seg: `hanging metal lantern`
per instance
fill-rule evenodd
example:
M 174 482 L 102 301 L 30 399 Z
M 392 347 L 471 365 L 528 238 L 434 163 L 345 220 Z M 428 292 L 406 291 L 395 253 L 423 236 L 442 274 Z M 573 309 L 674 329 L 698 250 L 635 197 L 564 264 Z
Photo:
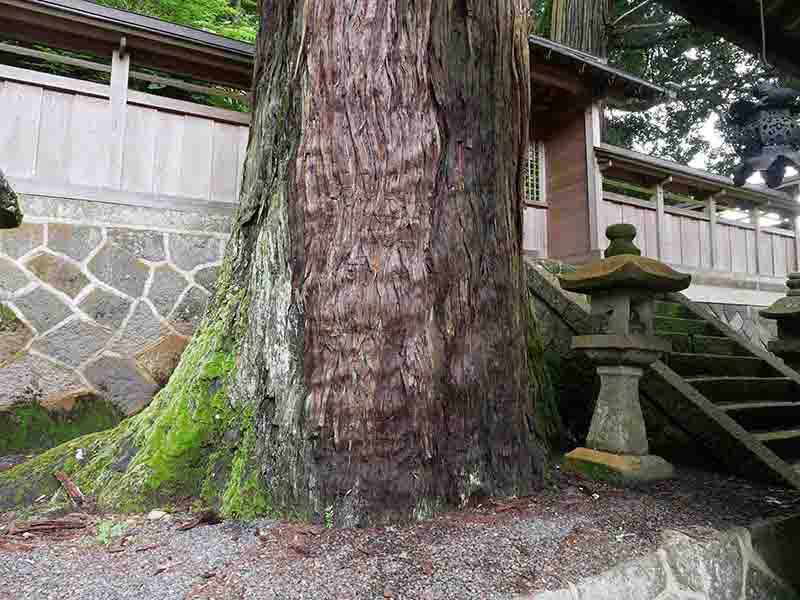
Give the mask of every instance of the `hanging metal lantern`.
M 740 187 L 756 172 L 761 172 L 769 188 L 778 188 L 783 181 L 787 166 L 800 167 L 800 91 L 788 88 L 782 88 L 767 84 L 760 84 L 754 87 L 755 102 L 748 100 L 739 100 L 730 107 L 728 121 L 733 132 L 730 140 L 741 158 L 741 164 L 734 170 L 734 183 Z

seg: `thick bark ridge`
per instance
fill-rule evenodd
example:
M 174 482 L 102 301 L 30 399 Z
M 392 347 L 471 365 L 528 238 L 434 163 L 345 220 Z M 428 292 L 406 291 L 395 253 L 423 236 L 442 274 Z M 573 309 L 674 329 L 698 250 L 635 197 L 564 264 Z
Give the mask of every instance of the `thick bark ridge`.
M 168 385 L 148 409 L 111 432 L 62 446 L 0 477 L 0 507 L 52 489 L 51 467 L 61 468 L 104 506 L 143 510 L 178 495 L 198 495 L 231 516 L 250 516 L 268 511 L 331 516 L 338 525 L 362 525 L 424 517 L 441 506 L 462 504 L 474 496 L 529 494 L 542 482 L 545 461 L 541 443 L 533 430 L 533 408 L 526 341 L 528 310 L 521 250 L 521 167 L 528 140 L 529 66 L 525 9 L 514 0 L 365 0 L 349 4 L 339 0 L 261 0 L 262 24 L 257 44 L 253 118 L 240 206 L 216 291 L 205 318 Z M 78 446 L 90 457 L 79 464 L 74 457 Z

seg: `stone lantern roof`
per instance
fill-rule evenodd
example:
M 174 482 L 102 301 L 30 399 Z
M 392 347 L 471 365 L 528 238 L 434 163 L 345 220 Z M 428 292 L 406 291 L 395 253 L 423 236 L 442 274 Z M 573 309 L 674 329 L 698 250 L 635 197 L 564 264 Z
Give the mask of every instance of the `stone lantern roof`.
M 678 272 L 662 262 L 641 256 L 641 252 L 633 243 L 636 233 L 635 227 L 625 224 L 608 227 L 607 235 L 611 243 L 603 260 L 590 263 L 581 267 L 572 273 L 560 276 L 561 287 L 570 292 L 588 294 L 617 289 L 647 291 L 664 293 L 681 291 L 690 286 L 691 275 Z

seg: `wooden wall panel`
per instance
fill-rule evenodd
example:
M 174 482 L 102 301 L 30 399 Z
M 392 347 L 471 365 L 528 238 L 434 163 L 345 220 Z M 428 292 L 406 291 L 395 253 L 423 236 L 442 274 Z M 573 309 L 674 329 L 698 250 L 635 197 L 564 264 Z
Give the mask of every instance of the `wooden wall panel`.
M 749 271 L 747 230 L 739 227 L 726 226 L 720 223 L 720 227 L 725 227 L 730 229 L 731 235 L 731 270 L 736 273 L 746 273 Z
M 155 153 L 155 169 L 154 173 L 155 189 L 156 194 L 180 195 L 182 187 L 181 182 L 181 172 L 183 141 L 184 116 L 170 113 L 159 112 L 157 119 L 158 134 Z
M 586 161 L 586 151 L 585 116 L 582 111 L 577 113 L 556 133 L 545 142 L 546 178 L 546 197 L 549 208 L 548 248 L 551 257 L 565 259 L 586 257 L 590 251 L 589 213 L 588 196 L 588 177 Z
M 211 178 L 211 200 L 222 202 L 236 202 L 237 198 L 239 167 L 239 150 L 240 136 L 239 127 L 227 124 L 215 123 L 213 129 L 213 144 Z
M 71 94 L 46 90 L 42 99 L 42 114 L 37 159 L 36 176 L 47 181 L 62 182 L 69 180 L 70 150 L 70 142 L 69 138 L 74 109 L 73 105 L 75 96 Z
M 208 119 L 186 116 L 183 131 L 184 138 L 181 159 L 181 190 L 180 195 L 195 198 L 210 199 L 213 149 L 214 141 L 213 130 L 214 122 Z
M 158 128 L 159 123 L 158 112 L 152 109 L 142 107 L 128 106 L 128 110 L 123 158 L 122 189 L 136 192 L 153 193 L 155 188 L 156 154 L 156 140 L 161 133 Z
M 110 113 L 108 101 L 103 99 L 76 95 L 73 101 L 73 112 L 70 124 L 69 143 L 69 182 L 75 184 L 100 187 L 108 185 L 110 158 L 109 134 L 110 130 Z
M 39 135 L 43 88 L 5 81 L 0 84 L 0 153 L 0 166 L 7 176 L 26 178 L 34 177 L 35 172 L 36 157 Z
M 548 217 L 548 210 L 544 208 L 532 207 L 525 207 L 523 215 L 523 248 L 525 252 L 537 254 L 540 257 L 547 257 Z
M 756 232 L 753 230 L 746 230 L 747 265 L 747 273 L 753 274 L 757 273 L 757 268 L 756 237 Z
M 716 230 L 716 249 L 717 263 L 715 267 L 716 270 L 733 271 L 733 264 L 732 233 L 733 227 L 718 223 Z M 708 227 L 705 227 L 706 231 L 708 231 Z M 709 261 L 708 268 L 711 266 Z
M 773 266 L 774 264 L 773 274 L 777 277 L 783 277 L 788 275 L 788 269 L 787 250 L 785 240 L 782 236 L 776 235 L 770 235 L 771 241 L 773 248 Z
M 762 232 L 759 241 L 759 263 L 761 270 L 761 274 L 770 276 L 774 274 L 774 252 L 771 237 L 771 235 Z

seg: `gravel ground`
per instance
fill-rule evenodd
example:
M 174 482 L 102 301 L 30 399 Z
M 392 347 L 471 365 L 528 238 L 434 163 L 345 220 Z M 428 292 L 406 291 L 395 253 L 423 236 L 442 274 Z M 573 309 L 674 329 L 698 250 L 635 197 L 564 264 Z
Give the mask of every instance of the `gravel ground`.
M 552 487 L 532 498 L 495 500 L 410 526 L 352 530 L 340 530 L 274 521 L 204 525 L 184 532 L 175 528 L 189 516 L 176 514 L 154 522 L 141 516 L 99 515 L 75 516 L 88 522 L 87 528 L 64 532 L 24 534 L 18 531 L 25 524 L 10 514 L 0 515 L 0 600 L 189 600 L 299 600 L 304 599 L 363 600 L 507 600 L 518 594 L 561 587 L 563 583 L 599 573 L 617 563 L 649 552 L 657 546 L 661 529 L 703 526 L 724 529 L 762 518 L 800 512 L 800 493 L 760 486 L 729 477 L 683 470 L 675 480 L 637 491 L 584 482 L 558 475 Z M 98 523 L 111 520 L 127 524 L 125 531 L 105 547 L 97 537 Z

